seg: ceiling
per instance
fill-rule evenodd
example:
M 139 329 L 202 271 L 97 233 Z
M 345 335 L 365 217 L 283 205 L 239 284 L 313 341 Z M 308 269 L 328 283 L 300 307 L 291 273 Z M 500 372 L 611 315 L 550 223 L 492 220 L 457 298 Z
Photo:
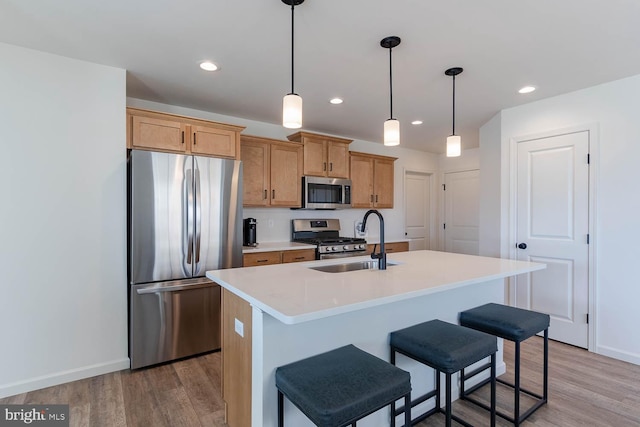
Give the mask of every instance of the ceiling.
M 465 69 L 456 79 L 456 132 L 462 136 L 463 149 L 477 147 L 479 128 L 500 110 L 640 73 L 640 25 L 640 2 L 633 0 L 307 0 L 295 9 L 295 90 L 304 100 L 304 130 L 319 132 L 381 143 L 383 123 L 389 116 L 389 53 L 379 45 L 382 38 L 395 34 L 403 40 L 393 51 L 393 114 L 401 123 L 401 146 L 442 154 L 452 124 L 452 81 L 443 72 L 454 65 Z M 280 0 L 112 0 L 99 2 L 88 0 L 0 0 L 0 41 L 127 70 L 127 96 L 277 124 L 281 123 L 281 101 L 291 88 L 290 61 L 291 9 Z M 210 74 L 197 67 L 202 60 L 215 61 L 221 69 Z M 524 85 L 533 85 L 539 90 L 523 96 L 516 91 Z M 342 105 L 331 105 L 328 100 L 336 95 L 345 99 Z M 409 124 L 416 119 L 424 120 L 420 127 Z

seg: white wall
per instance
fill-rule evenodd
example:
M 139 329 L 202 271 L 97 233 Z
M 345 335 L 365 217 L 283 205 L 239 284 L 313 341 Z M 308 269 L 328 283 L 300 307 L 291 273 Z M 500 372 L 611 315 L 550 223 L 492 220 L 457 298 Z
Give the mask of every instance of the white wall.
M 0 397 L 128 367 L 127 351 L 125 133 L 125 71 L 61 57 L 0 43 L 0 142 L 0 324 L 2 328 L 2 345 L 0 353 Z
M 395 176 L 394 209 L 385 209 L 381 210 L 385 223 L 385 235 L 386 239 L 404 238 L 404 170 L 427 172 L 435 172 L 438 168 L 438 156 L 432 154 L 400 147 L 386 147 L 382 144 L 358 140 L 354 140 L 350 145 L 350 150 L 388 156 L 397 157 L 394 169 Z M 353 236 L 353 222 L 362 219 L 367 210 L 361 209 L 335 210 L 337 211 L 294 210 L 279 208 L 244 208 L 244 216 L 257 218 L 258 242 L 276 242 L 289 241 L 291 236 L 291 218 L 340 218 L 343 236 Z M 168 105 L 129 97 L 126 104 L 131 107 L 142 108 L 200 118 L 238 125 L 245 126 L 244 134 L 287 140 L 286 136 L 295 132 L 277 125 L 181 107 Z M 379 235 L 377 222 L 373 220 L 368 227 L 370 237 L 376 239 Z
M 637 309 L 640 293 L 637 267 L 639 251 L 636 244 L 640 239 L 640 225 L 638 221 L 640 202 L 635 187 L 640 179 L 638 164 L 640 157 L 640 119 L 640 76 L 636 76 L 502 111 L 501 118 L 501 147 L 497 150 L 495 137 L 481 139 L 481 149 L 491 160 L 502 163 L 500 181 L 488 183 L 502 189 L 502 200 L 509 202 L 508 186 L 509 172 L 508 151 L 511 138 L 571 127 L 595 124 L 599 130 L 599 152 L 592 151 L 592 171 L 596 172 L 596 228 L 592 240 L 596 248 L 596 306 L 595 321 L 596 335 L 595 352 L 640 364 L 640 341 L 637 328 L 640 323 L 640 313 Z M 504 231 L 507 218 L 502 217 L 500 230 L 485 220 L 487 228 L 500 235 L 503 249 L 509 245 L 508 237 Z M 487 126 L 495 126 L 491 121 Z

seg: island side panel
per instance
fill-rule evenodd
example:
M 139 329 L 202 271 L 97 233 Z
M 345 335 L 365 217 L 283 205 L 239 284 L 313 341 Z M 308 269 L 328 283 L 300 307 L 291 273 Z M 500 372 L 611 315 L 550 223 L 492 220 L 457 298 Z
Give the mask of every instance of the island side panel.
M 222 366 L 223 370 L 222 383 L 223 398 L 225 402 L 225 421 L 231 427 L 242 427 L 251 425 L 252 358 L 252 310 L 249 303 L 227 290 L 223 288 L 222 301 L 223 308 L 222 313 Z M 237 329 L 236 322 L 240 322 Z
M 254 410 L 253 426 L 277 427 L 277 395 L 275 385 L 275 369 L 279 366 L 345 345 L 352 344 L 387 361 L 390 357 L 388 344 L 390 332 L 435 318 L 457 324 L 459 312 L 488 302 L 504 303 L 504 279 L 499 279 L 432 294 L 293 325 L 287 325 L 254 308 L 253 368 L 254 372 L 253 406 Z M 420 395 L 433 386 L 433 371 L 399 355 L 397 361 L 399 366 L 411 373 L 413 396 Z M 286 425 L 313 426 L 300 411 L 287 401 L 285 405 Z M 384 409 L 358 422 L 361 427 L 389 425 L 389 409 Z M 505 369 L 500 345 L 498 356 L 498 374 L 503 373 Z M 261 319 L 256 326 L 256 310 Z M 457 382 L 452 394 L 457 397 Z M 258 409 L 263 413 L 261 418 L 256 417 Z M 260 338 L 257 335 L 257 328 L 261 328 Z M 429 406 L 428 402 L 424 407 L 417 407 L 416 411 Z

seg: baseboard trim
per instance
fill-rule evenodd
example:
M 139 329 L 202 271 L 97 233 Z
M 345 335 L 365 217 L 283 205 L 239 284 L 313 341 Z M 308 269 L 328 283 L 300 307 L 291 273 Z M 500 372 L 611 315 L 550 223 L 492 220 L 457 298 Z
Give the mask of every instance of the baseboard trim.
M 55 373 L 12 383 L 0 385 L 0 398 L 3 398 L 36 390 L 69 382 L 130 368 L 130 358 L 124 358 L 118 360 Z
M 610 347 L 606 346 L 597 346 L 596 353 L 602 355 L 623 361 L 638 365 L 640 365 L 640 355 L 624 351 Z

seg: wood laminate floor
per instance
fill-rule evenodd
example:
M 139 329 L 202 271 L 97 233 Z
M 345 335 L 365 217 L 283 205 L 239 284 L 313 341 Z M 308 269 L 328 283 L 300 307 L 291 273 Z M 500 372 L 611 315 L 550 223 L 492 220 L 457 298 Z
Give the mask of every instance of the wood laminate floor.
M 220 390 L 220 352 L 206 355 L 156 367 L 134 371 L 121 371 L 1 399 L 0 403 L 70 404 L 70 426 L 110 427 L 114 426 L 133 427 L 224 426 L 224 407 Z M 640 427 L 640 366 L 619 361 L 556 342 L 550 342 L 549 391 L 549 403 L 533 414 L 522 426 L 539 426 L 578 427 L 593 426 Z M 536 336 L 522 344 L 522 367 L 523 385 L 535 391 L 541 390 L 542 340 Z M 455 401 L 454 411 L 476 427 L 489 425 L 486 412 L 466 402 Z M 513 366 L 513 344 L 505 341 L 505 360 L 508 367 L 505 377 L 509 379 Z M 499 406 L 511 410 L 512 395 L 499 386 Z M 424 427 L 444 425 L 444 416 L 434 415 L 418 425 Z M 498 427 L 511 425 L 498 417 Z

